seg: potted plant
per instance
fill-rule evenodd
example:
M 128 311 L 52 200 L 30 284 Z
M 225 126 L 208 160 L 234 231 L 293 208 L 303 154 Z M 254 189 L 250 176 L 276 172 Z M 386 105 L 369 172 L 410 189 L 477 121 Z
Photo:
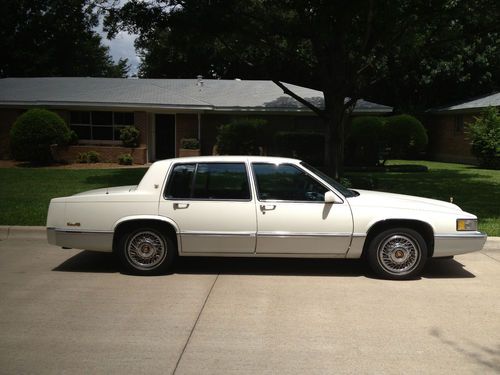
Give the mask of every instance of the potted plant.
M 200 155 L 200 144 L 198 139 L 194 138 L 185 138 L 181 139 L 181 146 L 179 152 L 179 157 L 198 156 Z

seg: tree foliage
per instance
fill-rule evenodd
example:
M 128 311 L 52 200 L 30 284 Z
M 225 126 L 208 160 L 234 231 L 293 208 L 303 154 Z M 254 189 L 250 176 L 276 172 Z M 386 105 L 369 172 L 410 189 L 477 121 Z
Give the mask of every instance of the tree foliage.
M 419 120 L 412 116 L 403 114 L 401 115 L 389 117 L 386 121 L 384 128 L 386 135 L 387 143 L 390 149 L 390 157 L 402 159 L 418 157 L 425 149 L 428 143 L 428 137 L 425 128 Z
M 500 114 L 498 109 L 494 107 L 489 107 L 482 112 L 480 116 L 475 119 L 468 127 L 468 130 L 472 146 L 472 152 L 480 161 L 482 166 L 489 168 L 500 169 Z
M 233 120 L 227 124 L 221 125 L 218 129 L 217 142 L 216 144 L 218 153 L 222 155 L 259 155 L 259 131 L 266 123 L 266 121 L 261 119 L 240 118 Z
M 44 163 L 52 161 L 52 156 L 50 146 L 54 144 L 61 145 L 66 145 L 70 140 L 71 136 L 69 127 L 60 116 L 53 112 L 43 109 L 31 109 L 20 116 L 13 125 L 10 132 L 10 147 L 12 155 L 15 160 L 25 161 L 29 161 L 33 163 Z
M 137 45 L 144 59 L 140 71 L 143 76 L 192 77 L 200 73 L 208 77 L 268 79 L 275 81 L 286 93 L 302 103 L 323 119 L 326 125 L 325 154 L 328 172 L 338 178 L 343 164 L 345 122 L 357 99 L 361 98 L 409 108 L 447 101 L 452 96 L 474 86 L 476 90 L 499 88 L 499 58 L 500 3 L 496 0 L 331 0 L 155 0 L 151 1 L 131 0 L 122 7 L 109 12 L 106 25 L 111 34 L 122 28 L 139 34 Z M 324 93 L 324 107 L 318 107 L 288 90 L 280 81 L 318 89 Z
M 3 53 L 0 62 L 0 77 L 65 76 L 126 77 L 129 68 L 127 59 L 121 59 L 115 64 L 109 53 L 109 48 L 101 44 L 101 37 L 93 30 L 98 24 L 98 17 L 93 0 L 33 0 L 29 1 L 3 0 L 0 3 L 0 12 L 2 19 L 0 30 L 0 49 Z

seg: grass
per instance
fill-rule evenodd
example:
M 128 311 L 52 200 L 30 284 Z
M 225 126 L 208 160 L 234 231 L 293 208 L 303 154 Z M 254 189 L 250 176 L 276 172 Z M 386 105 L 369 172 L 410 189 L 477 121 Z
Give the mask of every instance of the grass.
M 352 181 L 353 187 L 364 188 L 382 191 L 413 195 L 449 201 L 453 196 L 453 202 L 458 205 L 464 210 L 477 215 L 479 219 L 479 229 L 491 236 L 500 236 L 500 171 L 482 169 L 469 165 L 421 161 L 390 161 L 388 165 L 424 165 L 428 167 L 428 172 L 351 172 L 346 176 Z
M 82 169 L 78 170 L 64 169 L 34 168 L 0 168 L 0 225 L 45 225 L 48 206 L 51 198 L 70 195 L 88 190 L 110 186 L 133 185 L 138 184 L 145 172 L 146 168 L 116 169 Z
M 353 187 L 415 195 L 449 201 L 451 197 L 461 208 L 478 216 L 480 229 L 492 236 L 500 236 L 500 171 L 486 170 L 467 165 L 419 161 L 390 161 L 388 165 L 424 165 L 428 167 L 428 172 L 351 172 L 346 176 L 353 182 Z M 1 168 L 0 173 L 0 225 L 45 225 L 46 215 L 49 202 L 52 197 L 65 196 L 87 190 L 109 186 L 132 185 L 137 184 L 147 169 L 85 169 L 81 170 L 38 168 Z

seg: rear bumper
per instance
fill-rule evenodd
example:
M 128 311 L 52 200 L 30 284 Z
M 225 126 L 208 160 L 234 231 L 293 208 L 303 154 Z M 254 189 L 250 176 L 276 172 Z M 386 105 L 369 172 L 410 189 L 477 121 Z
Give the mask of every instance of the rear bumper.
M 66 230 L 48 227 L 47 230 L 47 237 L 48 243 L 57 246 L 70 248 L 90 250 L 108 252 L 112 252 L 113 236 L 113 232 L 103 231 L 86 231 Z
M 464 234 L 449 234 L 451 235 L 444 234 L 435 236 L 435 240 L 433 257 L 445 257 L 457 255 L 476 251 L 480 251 L 483 247 L 487 239 L 487 235 L 479 232 Z

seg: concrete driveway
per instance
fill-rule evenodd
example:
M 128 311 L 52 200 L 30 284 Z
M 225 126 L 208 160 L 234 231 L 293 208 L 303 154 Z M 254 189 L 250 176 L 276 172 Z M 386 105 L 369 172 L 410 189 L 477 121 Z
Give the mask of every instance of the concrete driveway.
M 360 261 L 302 260 L 187 259 L 178 263 L 175 274 L 158 277 L 137 277 L 120 274 L 109 254 L 61 249 L 47 245 L 43 239 L 22 237 L 0 240 L 0 374 L 38 373 L 60 373 L 263 374 L 345 374 L 441 374 L 500 373 L 500 244 L 489 243 L 483 252 L 459 256 L 452 260 L 431 261 L 420 280 L 401 282 L 377 280 Z

